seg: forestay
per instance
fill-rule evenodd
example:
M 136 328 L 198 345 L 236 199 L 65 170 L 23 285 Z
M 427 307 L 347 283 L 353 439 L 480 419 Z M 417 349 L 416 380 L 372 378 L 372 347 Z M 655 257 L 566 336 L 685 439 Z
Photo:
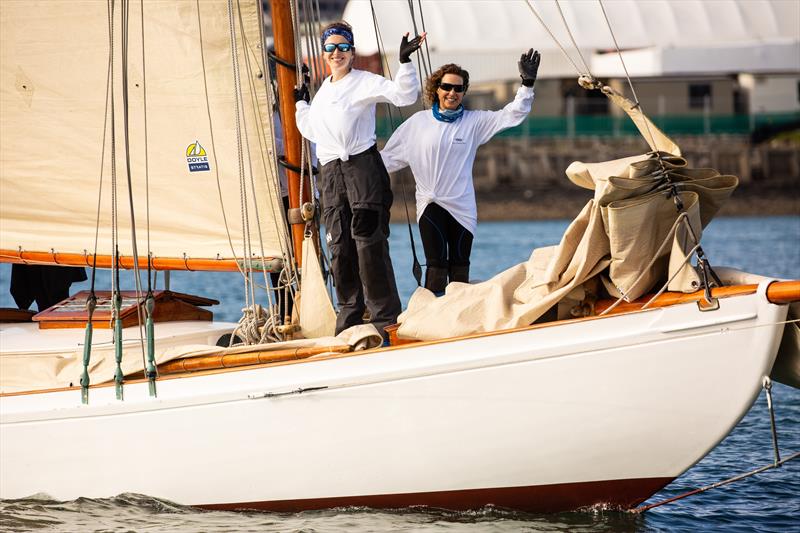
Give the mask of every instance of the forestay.
M 149 209 L 149 248 L 155 258 L 232 260 L 243 256 L 247 239 L 252 241 L 252 255 L 279 256 L 286 238 L 273 162 L 272 126 L 262 51 L 261 24 L 258 1 L 234 3 L 230 13 L 227 1 L 167 2 L 156 0 L 118 4 L 84 0 L 68 2 L 38 1 L 5 1 L 0 4 L 0 98 L 2 109 L 0 157 L 0 245 L 5 260 L 18 251 L 84 255 L 93 253 L 96 224 L 99 228 L 98 255 L 111 255 L 112 136 L 116 167 L 120 254 L 130 256 L 132 252 L 126 164 L 129 158 L 140 256 L 145 256 Z M 125 130 L 123 91 L 123 56 L 127 57 L 128 122 Z M 109 7 L 114 4 L 112 36 L 109 30 Z M 106 92 L 111 69 L 114 83 Z M 124 6 L 128 27 L 122 28 Z M 97 216 L 102 174 L 99 225 Z M 130 149 L 126 152 L 124 140 L 127 133 Z

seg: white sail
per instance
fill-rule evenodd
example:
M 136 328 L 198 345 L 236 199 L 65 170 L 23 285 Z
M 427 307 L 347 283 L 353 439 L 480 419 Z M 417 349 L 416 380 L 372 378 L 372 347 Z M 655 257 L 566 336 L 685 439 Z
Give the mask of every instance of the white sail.
M 132 254 L 131 219 L 127 181 L 127 160 L 130 165 L 139 255 L 145 257 L 148 250 L 157 258 L 222 259 L 242 258 L 248 238 L 252 243 L 252 255 L 278 256 L 285 247 L 285 228 L 273 161 L 272 127 L 262 53 L 261 24 L 257 1 L 234 2 L 230 14 L 227 1 L 143 1 L 143 18 L 139 2 L 130 2 L 127 14 L 127 36 L 123 35 L 121 6 L 116 3 L 110 37 L 108 3 L 89 0 L 66 2 L 9 0 L 0 3 L 0 217 L 0 248 L 6 261 L 10 251 L 93 254 L 102 168 L 98 255 L 112 255 L 112 132 L 111 93 L 107 93 L 109 50 L 113 46 L 113 89 L 117 211 L 120 255 Z M 127 102 L 129 150 L 125 146 L 125 104 L 123 100 L 123 55 L 127 55 Z

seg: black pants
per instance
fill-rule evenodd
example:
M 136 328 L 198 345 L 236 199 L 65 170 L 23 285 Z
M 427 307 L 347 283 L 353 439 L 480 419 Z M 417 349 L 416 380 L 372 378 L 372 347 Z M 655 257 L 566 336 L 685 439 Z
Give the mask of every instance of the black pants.
M 385 326 L 395 323 L 401 307 L 389 251 L 389 212 L 393 199 L 388 174 L 376 147 L 374 146 L 364 152 L 351 156 L 348 161 L 336 160 L 321 166 L 319 183 L 323 207 L 322 220 L 326 230 L 326 241 L 332 256 L 331 265 L 339 307 L 337 318 L 336 333 L 355 325 L 361 324 L 365 308 L 369 309 L 372 322 L 386 339 Z
M 471 249 L 473 241 L 473 234 L 458 223 L 450 213 L 436 203 L 431 203 L 425 209 L 419 221 L 419 228 L 426 259 L 426 288 L 436 292 L 444 290 L 449 276 L 449 281 L 468 282 Z
M 40 312 L 69 297 L 69 289 L 72 283 L 86 281 L 87 277 L 83 267 L 70 267 L 39 265 L 28 265 L 14 264 L 12 267 L 10 292 L 16 303 L 20 309 L 28 309 L 31 305 L 35 301 Z

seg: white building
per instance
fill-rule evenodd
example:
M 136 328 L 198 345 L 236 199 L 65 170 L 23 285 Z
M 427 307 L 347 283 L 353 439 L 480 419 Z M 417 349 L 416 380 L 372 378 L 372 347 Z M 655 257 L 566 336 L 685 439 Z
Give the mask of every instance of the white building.
M 502 101 L 518 76 L 516 62 L 521 52 L 532 47 L 542 52 L 537 108 L 546 110 L 546 114 L 564 114 L 566 93 L 572 94 L 571 82 L 561 82 L 587 72 L 619 87 L 626 87 L 625 72 L 608 26 L 613 30 L 627 70 L 648 113 L 710 113 L 714 114 L 800 112 L 800 0 L 602 0 L 560 0 L 429 0 L 411 2 L 416 11 L 413 21 L 408 0 L 373 0 L 378 26 L 390 64 L 394 64 L 401 35 L 424 27 L 428 34 L 428 51 L 433 68 L 451 62 L 460 64 L 470 72 L 473 89 L 489 86 Z M 378 51 L 370 0 L 350 0 L 342 17 L 354 26 L 357 53 L 368 56 Z M 570 57 L 565 57 L 556 40 Z

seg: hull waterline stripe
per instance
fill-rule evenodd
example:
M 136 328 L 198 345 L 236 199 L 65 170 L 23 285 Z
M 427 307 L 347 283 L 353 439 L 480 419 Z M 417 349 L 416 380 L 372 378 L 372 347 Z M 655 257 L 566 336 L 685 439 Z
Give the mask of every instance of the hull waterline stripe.
M 641 503 L 671 482 L 673 477 L 618 480 L 568 483 L 547 485 L 393 494 L 368 495 L 288 500 L 257 501 L 234 503 L 193 505 L 197 507 L 210 510 L 259 510 L 277 512 L 293 512 L 340 507 L 402 508 L 414 506 L 423 506 L 455 510 L 477 509 L 488 505 L 528 512 L 547 513 L 567 511 L 597 505 L 606 505 L 618 508 L 628 509 Z

